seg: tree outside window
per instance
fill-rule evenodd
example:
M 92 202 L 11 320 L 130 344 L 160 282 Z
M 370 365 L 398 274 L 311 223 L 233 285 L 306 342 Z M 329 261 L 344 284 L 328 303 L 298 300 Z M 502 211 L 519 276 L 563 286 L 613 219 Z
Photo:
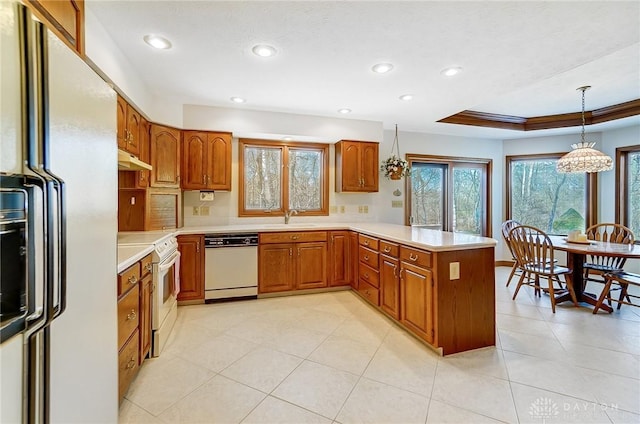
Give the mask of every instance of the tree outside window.
M 637 240 L 640 236 L 640 145 L 616 148 L 616 213 L 617 221 L 630 228 L 634 232 Z

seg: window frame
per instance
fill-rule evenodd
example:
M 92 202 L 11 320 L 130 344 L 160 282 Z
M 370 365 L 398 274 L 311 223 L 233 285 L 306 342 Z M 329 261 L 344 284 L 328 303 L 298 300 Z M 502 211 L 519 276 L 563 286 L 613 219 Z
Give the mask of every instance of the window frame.
M 413 162 L 419 162 L 447 166 L 443 188 L 444 192 L 444 205 L 446 213 L 443 214 L 443 227 L 448 229 L 453 217 L 453 210 L 452 206 L 453 198 L 452 194 L 453 186 L 452 181 L 454 169 L 456 165 L 474 165 L 482 168 L 486 167 L 486 171 L 484 175 L 483 182 L 486 191 L 485 194 L 486 206 L 483 211 L 483 237 L 492 237 L 492 182 L 493 160 L 489 158 L 455 157 L 451 156 L 430 155 L 407 153 L 404 158 L 409 164 L 411 169 Z M 411 174 L 405 180 L 405 225 L 411 226 Z
M 239 189 L 238 206 L 238 217 L 259 217 L 284 216 L 285 211 L 289 210 L 289 174 L 288 170 L 289 158 L 289 150 L 316 150 L 321 152 L 322 157 L 320 200 L 321 207 L 317 210 L 307 210 L 297 211 L 299 216 L 329 216 L 329 144 L 271 140 L 253 139 L 239 139 L 239 153 L 238 182 Z M 268 210 L 264 209 L 245 209 L 245 160 L 244 156 L 245 150 L 245 146 L 249 146 L 269 148 L 277 148 L 281 150 L 281 165 L 282 169 L 280 182 L 281 204 L 281 208 Z
M 631 153 L 640 153 L 640 144 L 635 145 L 625 146 L 616 148 L 615 171 L 615 193 L 617 193 L 615 197 L 615 218 L 617 222 L 629 227 L 628 206 L 627 202 L 628 198 L 628 155 Z M 640 240 L 636 240 L 635 243 L 640 245 Z
M 512 219 L 511 206 L 511 194 L 512 190 L 511 183 L 511 161 L 545 159 L 559 159 L 567 153 L 565 152 L 557 153 L 526 154 L 520 155 L 509 155 L 505 156 L 505 182 L 506 188 L 505 211 L 505 220 Z M 585 219 L 585 227 L 588 228 L 597 223 L 597 212 L 598 184 L 597 173 L 585 173 L 586 177 L 585 192 L 586 190 Z

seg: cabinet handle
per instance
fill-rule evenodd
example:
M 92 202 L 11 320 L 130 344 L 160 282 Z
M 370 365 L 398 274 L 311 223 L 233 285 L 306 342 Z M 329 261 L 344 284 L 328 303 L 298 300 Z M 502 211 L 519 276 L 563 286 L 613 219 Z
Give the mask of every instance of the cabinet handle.
M 367 240 L 365 240 L 363 244 L 366 246 L 370 245 L 369 244 L 369 241 Z
M 297 235 L 292 235 L 290 238 L 293 240 L 298 240 L 299 238 L 299 236 Z
M 370 297 L 370 293 L 368 289 L 364 291 L 366 292 L 365 293 L 367 297 Z
M 413 253 L 410 253 L 410 255 L 409 259 L 412 261 L 416 261 L 418 259 L 418 255 L 417 254 L 414 258 Z
M 198 240 L 196 247 L 196 252 L 198 252 L 199 254 L 200 250 L 200 243 Z
M 136 364 L 135 358 L 133 356 L 128 363 L 127 362 L 126 369 L 132 369 Z
M 145 269 L 150 272 L 152 272 L 152 263 L 149 263 L 145 265 Z
M 132 285 L 136 283 L 137 281 L 137 277 L 135 276 L 130 276 L 127 281 L 128 281 L 128 283 Z
M 369 274 L 367 273 L 365 273 L 364 278 L 367 280 L 369 280 Z
M 292 255 L 292 248 L 289 248 L 289 253 L 291 257 Z
M 127 316 L 127 320 L 134 320 L 137 316 L 136 312 L 133 308 L 130 313 Z
M 301 249 L 299 248 L 298 247 L 297 252 L 298 257 L 302 256 L 301 255 Z
M 397 269 L 397 265 L 394 264 L 393 267 L 393 274 L 394 278 L 397 278 L 397 272 L 396 274 Z
M 366 255 L 362 258 L 366 261 L 369 261 L 369 257 L 370 256 Z
M 389 247 L 385 247 L 383 250 L 384 253 L 386 253 L 390 252 L 391 249 Z

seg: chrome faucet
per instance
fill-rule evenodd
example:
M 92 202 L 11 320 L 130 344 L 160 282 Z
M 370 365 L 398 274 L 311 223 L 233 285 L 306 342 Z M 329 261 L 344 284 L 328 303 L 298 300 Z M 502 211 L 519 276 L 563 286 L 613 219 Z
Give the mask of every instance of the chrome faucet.
M 297 210 L 293 209 L 291 210 L 289 210 L 285 211 L 285 215 L 284 216 L 285 220 L 285 224 L 288 224 L 290 219 L 291 215 L 296 214 L 298 214 Z

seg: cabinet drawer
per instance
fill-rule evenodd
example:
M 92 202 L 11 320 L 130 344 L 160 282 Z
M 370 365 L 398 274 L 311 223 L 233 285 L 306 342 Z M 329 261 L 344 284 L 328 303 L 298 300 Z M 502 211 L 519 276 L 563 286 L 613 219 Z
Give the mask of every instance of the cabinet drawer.
M 290 232 L 262 233 L 259 234 L 259 243 L 263 244 L 270 243 L 286 243 L 309 242 L 327 241 L 327 231 L 299 232 L 292 231 Z
M 132 289 L 123 297 L 118 302 L 118 347 L 123 346 L 126 341 L 137 328 L 139 324 L 139 286 L 137 285 Z
M 136 330 L 132 336 L 120 351 L 118 357 L 118 362 L 119 366 L 118 371 L 119 402 L 123 398 L 132 380 L 135 376 L 138 370 L 138 358 L 139 342 L 138 331 Z
M 400 251 L 400 259 L 405 262 L 419 266 L 429 268 L 431 267 L 432 259 L 432 254 L 426 251 L 415 249 L 403 246 L 401 246 Z
M 122 294 L 127 292 L 132 286 L 135 286 L 140 278 L 140 263 L 138 262 L 127 269 L 118 275 L 118 296 L 122 295 Z
M 152 269 L 152 255 L 148 255 L 140 261 L 141 279 L 146 276 L 146 275 L 151 273 Z
M 359 285 L 358 292 L 368 301 L 376 306 L 379 306 L 379 290 L 361 279 Z
M 378 249 L 378 239 L 366 235 L 360 234 L 359 235 L 359 244 L 361 245 L 377 251 Z
M 379 272 L 376 270 L 368 266 L 361 262 L 359 264 L 359 277 L 361 281 L 364 281 L 375 287 L 379 287 Z
M 378 252 L 375 251 L 362 246 L 359 246 L 359 261 L 368 265 L 374 269 L 379 269 L 378 256 Z
M 384 240 L 380 240 L 379 245 L 379 249 L 380 253 L 394 258 L 398 258 L 399 252 L 399 248 L 398 244 L 392 243 Z

